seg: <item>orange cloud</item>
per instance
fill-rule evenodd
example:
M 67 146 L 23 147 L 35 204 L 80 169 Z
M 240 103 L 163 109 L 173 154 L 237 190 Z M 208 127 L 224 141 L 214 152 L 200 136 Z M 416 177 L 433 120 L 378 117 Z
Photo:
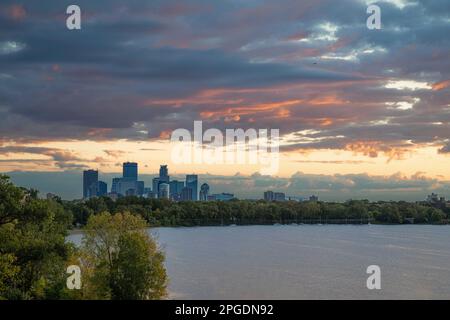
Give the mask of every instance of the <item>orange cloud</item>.
M 355 154 L 360 153 L 364 155 L 369 157 L 374 158 L 378 157 L 378 153 L 381 152 L 388 158 L 388 162 L 392 160 L 401 160 L 405 159 L 405 154 L 413 150 L 410 148 L 400 146 L 398 147 L 394 147 L 388 146 L 383 143 L 379 141 L 360 141 L 358 142 L 353 142 L 345 145 L 344 149 L 348 151 L 353 151 Z
M 345 101 L 340 99 L 335 95 L 327 95 L 329 96 L 324 96 L 312 99 L 307 101 L 309 103 L 313 105 L 320 105 L 339 104 L 343 104 L 347 102 Z
M 113 130 L 110 128 L 98 128 L 96 129 L 92 129 L 87 132 L 87 135 L 91 137 L 96 137 L 103 136 L 111 132 Z
M 322 120 L 321 123 L 322 126 L 328 126 L 333 124 L 334 123 L 332 119 L 328 118 L 326 118 Z
M 442 82 L 437 82 L 432 85 L 432 90 L 437 91 L 442 90 L 450 86 L 450 78 L 449 80 L 441 81 Z
M 169 139 L 171 136 L 171 131 L 165 130 L 167 131 L 161 131 L 159 135 L 159 138 L 162 139 Z
M 206 118 L 217 118 L 223 116 L 228 116 L 232 115 L 234 116 L 238 115 L 238 116 L 254 114 L 260 112 L 270 111 L 278 109 L 292 106 L 302 102 L 302 100 L 290 100 L 286 101 L 270 103 L 266 103 L 254 105 L 231 108 L 228 108 L 223 111 L 205 111 L 200 113 L 201 117 L 205 119 Z
M 23 20 L 26 16 L 27 15 L 26 11 L 22 5 L 11 5 L 7 10 L 7 12 L 12 19 L 17 20 Z

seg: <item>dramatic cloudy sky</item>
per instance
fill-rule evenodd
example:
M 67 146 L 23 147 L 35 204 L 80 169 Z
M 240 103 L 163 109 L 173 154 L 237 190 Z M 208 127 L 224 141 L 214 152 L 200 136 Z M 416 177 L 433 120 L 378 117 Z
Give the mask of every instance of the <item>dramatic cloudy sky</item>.
M 402 199 L 421 198 L 434 190 L 450 195 L 450 0 L 395 0 L 375 1 L 353 0 L 151 0 L 2 1 L 0 5 L 0 172 L 8 172 L 22 184 L 41 187 L 44 192 L 63 190 L 65 198 L 80 196 L 81 180 L 54 177 L 79 177 L 82 168 L 98 168 L 109 179 L 113 172 L 119 172 L 123 161 L 134 160 L 140 163 L 140 173 L 154 174 L 161 163 L 167 163 L 173 174 L 196 172 L 214 180 L 214 192 L 234 190 L 238 196 L 257 197 L 265 189 L 284 190 L 291 194 L 318 193 L 328 199 L 344 199 L 352 196 L 376 199 Z M 175 128 L 192 129 L 194 120 L 203 120 L 204 128 L 257 128 L 280 129 L 282 140 L 279 172 L 271 177 L 255 175 L 259 168 L 251 165 L 178 165 L 171 162 L 168 138 Z M 66 7 L 71 4 L 80 5 L 82 12 L 82 30 L 70 31 L 66 28 Z M 382 30 L 368 30 L 366 8 L 372 2 L 381 8 Z

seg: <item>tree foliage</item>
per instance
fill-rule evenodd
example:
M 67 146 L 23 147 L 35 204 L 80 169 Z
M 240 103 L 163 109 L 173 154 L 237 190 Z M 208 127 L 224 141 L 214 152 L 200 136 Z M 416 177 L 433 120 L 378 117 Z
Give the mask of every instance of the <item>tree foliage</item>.
M 84 282 L 83 289 L 80 298 L 87 299 L 135 299 L 139 300 L 154 299 L 160 299 L 166 296 L 167 277 L 164 265 L 164 256 L 157 246 L 155 242 L 148 234 L 146 229 L 147 225 L 144 219 L 126 212 L 112 215 L 107 212 L 90 217 L 85 228 L 82 246 L 79 255 Z
M 36 191 L 17 187 L 12 184 L 7 176 L 0 176 L 0 297 L 4 299 L 55 299 L 60 297 L 65 285 L 65 266 L 71 247 L 65 240 L 68 228 L 72 225 L 72 215 L 65 210 L 63 206 L 52 200 L 46 200 L 38 199 Z
M 114 202 L 104 197 L 84 202 L 68 202 L 67 205 L 79 211 L 87 212 L 91 215 L 99 214 L 106 206 L 111 213 L 128 211 L 143 218 L 152 226 L 185 226 L 208 225 L 250 224 L 299 223 L 366 223 L 370 221 L 374 223 L 399 224 L 406 223 L 411 220 L 406 218 L 414 218 L 414 223 L 441 223 L 447 219 L 447 214 L 440 209 L 425 204 L 402 202 L 370 202 L 366 200 L 350 200 L 344 203 L 306 201 L 302 202 L 289 201 L 275 202 L 243 200 L 195 202 L 191 201 L 179 202 L 173 202 L 166 199 L 149 199 L 134 197 L 123 197 Z M 75 220 L 76 223 L 83 224 L 83 220 Z

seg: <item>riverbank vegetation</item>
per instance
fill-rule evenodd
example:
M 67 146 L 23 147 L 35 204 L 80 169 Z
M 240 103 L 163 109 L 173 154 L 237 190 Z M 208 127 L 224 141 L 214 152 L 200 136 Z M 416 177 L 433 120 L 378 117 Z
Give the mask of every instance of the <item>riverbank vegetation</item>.
M 351 223 L 358 224 L 362 223 L 401 224 L 411 223 L 422 224 L 442 224 L 447 223 L 449 213 L 425 204 L 402 202 L 370 202 L 366 200 L 350 200 L 344 203 L 320 202 L 309 201 L 303 202 L 289 201 L 275 202 L 244 200 L 194 202 L 190 201 L 182 202 L 175 202 L 165 199 L 150 199 L 135 197 L 124 197 L 114 201 L 106 197 L 102 197 L 81 201 L 61 202 L 68 211 L 72 212 L 75 226 L 83 226 L 89 217 L 105 211 L 113 213 L 126 211 L 142 217 L 152 226 L 187 226 L 264 224 L 319 223 Z

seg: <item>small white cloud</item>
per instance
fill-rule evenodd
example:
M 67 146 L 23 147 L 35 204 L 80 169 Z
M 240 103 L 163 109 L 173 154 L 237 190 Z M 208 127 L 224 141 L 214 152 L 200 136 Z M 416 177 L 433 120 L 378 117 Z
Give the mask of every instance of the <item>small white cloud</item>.
M 432 86 L 426 82 L 422 82 L 411 80 L 396 80 L 394 81 L 388 81 L 386 85 L 385 83 L 385 88 L 391 89 L 404 90 L 417 90 L 422 89 L 431 90 Z
M 398 110 L 403 110 L 403 111 L 412 109 L 416 103 L 420 102 L 420 98 L 413 98 L 412 101 L 389 102 L 384 103 L 389 106 Z
M 5 42 L 0 42 L 0 54 L 3 55 L 15 53 L 20 51 L 24 49 L 25 48 L 25 44 L 19 42 L 11 41 L 7 41 Z

